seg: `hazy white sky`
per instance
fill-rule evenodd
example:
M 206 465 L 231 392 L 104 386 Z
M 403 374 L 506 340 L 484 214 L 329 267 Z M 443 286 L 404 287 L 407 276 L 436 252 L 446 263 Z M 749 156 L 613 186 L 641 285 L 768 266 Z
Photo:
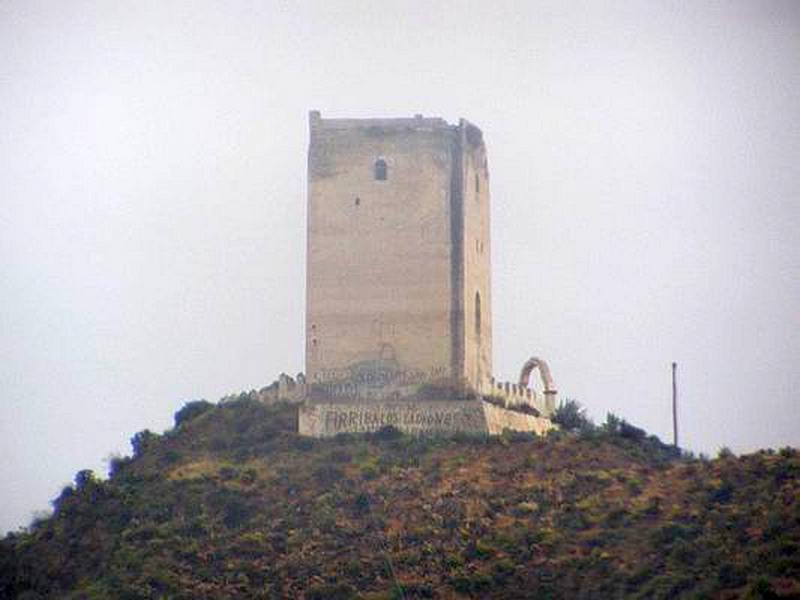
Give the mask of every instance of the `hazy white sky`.
M 267 385 L 279 372 L 303 369 L 305 178 L 308 109 L 320 109 L 324 116 L 464 116 L 482 127 L 489 147 L 492 205 L 495 375 L 512 380 L 528 355 L 548 358 L 562 396 L 577 398 L 598 421 L 610 410 L 670 440 L 670 361 L 679 362 L 682 442 L 697 452 L 800 444 L 800 337 L 800 2 L 319 2 L 5 1 L 0 3 L 0 450 L 0 531 L 22 525 L 83 467 L 103 471 L 105 456 L 129 451 L 128 439 L 139 429 L 166 429 L 183 401 Z

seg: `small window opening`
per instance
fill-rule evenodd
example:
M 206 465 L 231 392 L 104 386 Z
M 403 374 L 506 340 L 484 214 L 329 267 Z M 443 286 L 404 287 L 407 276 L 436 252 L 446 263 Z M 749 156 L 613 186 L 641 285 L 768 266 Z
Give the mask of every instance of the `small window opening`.
M 355 200 L 355 206 L 359 206 L 361 201 L 360 198 L 361 197 L 356 197 Z
M 475 189 L 476 193 L 479 193 L 480 191 L 480 183 L 479 176 L 476 172 L 475 177 Z
M 478 338 L 481 334 L 481 300 L 479 292 L 476 292 L 475 299 L 475 333 Z
M 375 180 L 383 181 L 387 180 L 387 162 L 383 159 L 377 159 L 374 165 L 374 176 Z

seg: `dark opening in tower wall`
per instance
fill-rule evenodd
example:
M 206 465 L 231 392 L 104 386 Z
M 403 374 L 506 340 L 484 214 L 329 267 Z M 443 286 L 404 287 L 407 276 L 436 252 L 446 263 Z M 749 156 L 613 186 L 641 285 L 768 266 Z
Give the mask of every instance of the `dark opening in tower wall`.
M 385 160 L 381 158 L 375 161 L 374 168 L 374 176 L 375 180 L 383 181 L 387 180 L 387 164 Z

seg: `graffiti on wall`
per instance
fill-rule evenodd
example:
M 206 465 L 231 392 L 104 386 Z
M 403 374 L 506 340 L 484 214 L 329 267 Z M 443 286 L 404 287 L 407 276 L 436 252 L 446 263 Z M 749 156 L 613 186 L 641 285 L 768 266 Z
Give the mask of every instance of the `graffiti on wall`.
M 407 395 L 422 384 L 439 381 L 446 377 L 448 371 L 442 366 L 437 366 L 426 369 L 405 368 L 393 358 L 381 358 L 373 360 L 363 361 L 342 369 L 327 369 L 316 373 L 311 383 L 311 393 L 314 398 L 348 398 L 359 399 L 398 398 Z
M 477 402 L 430 402 L 426 403 L 389 402 L 377 404 L 320 404 L 301 407 L 301 433 L 308 435 L 328 436 L 343 432 L 364 432 L 377 431 L 386 426 L 392 426 L 407 432 L 486 432 L 486 424 L 481 404 Z

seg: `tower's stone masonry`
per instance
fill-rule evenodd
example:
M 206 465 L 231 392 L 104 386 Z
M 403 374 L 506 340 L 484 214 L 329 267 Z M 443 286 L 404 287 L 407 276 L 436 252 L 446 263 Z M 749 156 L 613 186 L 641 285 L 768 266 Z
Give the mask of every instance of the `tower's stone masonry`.
M 373 431 L 389 424 L 413 433 L 442 432 L 499 433 L 504 428 L 541 433 L 548 431 L 556 393 L 543 360 L 530 359 L 516 384 L 500 383 L 492 378 L 492 345 L 490 211 L 489 176 L 486 150 L 481 129 L 463 119 L 454 126 L 439 118 L 361 119 L 324 119 L 316 111 L 310 112 L 310 139 L 308 161 L 308 211 L 306 350 L 306 374 L 295 381 L 283 374 L 274 385 L 252 394 L 267 401 L 300 401 L 299 432 L 312 436 L 328 436 L 341 432 Z M 527 386 L 532 368 L 540 368 L 545 386 L 543 395 Z
M 399 401 L 356 403 L 305 404 L 299 408 L 299 434 L 317 437 L 330 437 L 340 433 L 359 433 L 374 432 L 386 426 L 393 426 L 407 433 L 420 434 L 442 433 L 501 434 L 504 429 L 532 432 L 541 435 L 554 427 L 549 419 L 505 409 L 483 401 Z
M 314 111 L 310 115 L 310 138 L 308 172 L 308 225 L 306 359 L 306 381 L 320 393 L 332 397 L 376 398 L 401 396 L 423 383 L 462 385 L 477 390 L 491 375 L 492 337 L 491 308 L 488 168 L 482 131 L 462 119 L 456 126 L 437 118 L 371 119 L 324 119 Z

